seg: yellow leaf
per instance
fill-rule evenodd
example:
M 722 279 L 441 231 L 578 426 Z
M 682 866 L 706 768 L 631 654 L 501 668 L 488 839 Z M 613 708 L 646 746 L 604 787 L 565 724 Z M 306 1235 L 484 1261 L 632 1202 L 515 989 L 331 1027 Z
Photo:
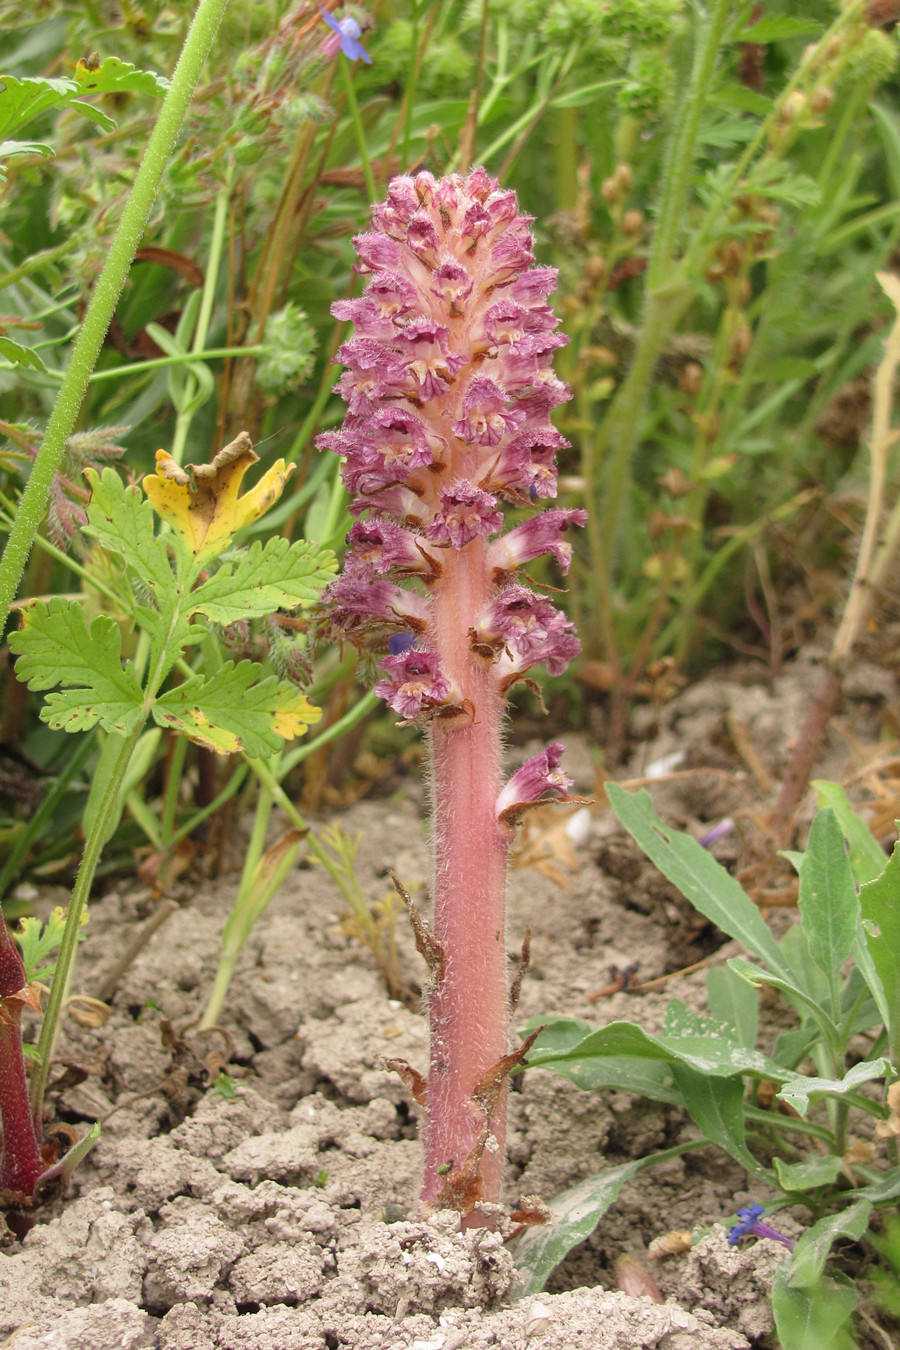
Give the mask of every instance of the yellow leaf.
M 314 705 L 301 695 L 294 707 L 277 711 L 273 716 L 272 730 L 287 741 L 305 734 L 309 725 L 319 721 L 322 715 L 322 709 Z
M 156 474 L 144 476 L 142 487 L 158 514 L 179 533 L 196 556 L 214 555 L 223 551 L 238 530 L 258 519 L 278 500 L 294 467 L 280 460 L 268 470 L 254 487 L 240 496 L 241 483 L 249 467 L 258 461 L 247 432 L 242 432 L 235 440 L 221 450 L 210 464 L 179 466 L 168 452 L 159 449 L 156 454 Z

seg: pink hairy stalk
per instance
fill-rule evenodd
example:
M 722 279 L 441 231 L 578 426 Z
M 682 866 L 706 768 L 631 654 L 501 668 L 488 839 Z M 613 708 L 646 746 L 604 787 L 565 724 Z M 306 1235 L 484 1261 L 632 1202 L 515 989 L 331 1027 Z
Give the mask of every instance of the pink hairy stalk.
M 34 1121 L 30 1105 L 22 1043 L 21 1016 L 26 1004 L 40 1013 L 39 995 L 27 982 L 24 965 L 0 916 L 0 1119 L 2 1123 L 2 1148 L 0 1152 L 0 1195 L 13 1200 L 31 1197 L 44 1170 L 41 1153 L 39 1124 Z
M 547 299 L 557 283 L 555 269 L 535 266 L 529 217 L 519 214 L 516 197 L 478 168 L 468 175 L 397 177 L 372 213 L 372 229 L 355 239 L 359 271 L 370 277 L 362 297 L 334 304 L 333 315 L 355 326 L 337 358 L 346 368 L 336 389 L 350 405 L 341 430 L 321 436 L 317 444 L 342 456 L 342 475 L 359 519 L 349 533 L 344 571 L 325 593 L 333 626 L 343 637 L 386 654 L 376 691 L 404 722 L 425 725 L 430 745 L 434 851 L 432 935 L 414 915 L 418 944 L 429 965 L 430 1048 L 422 1209 L 457 1208 L 469 1226 L 489 1221 L 481 1206 L 499 1203 L 504 1157 L 508 1077 L 524 1051 L 511 1051 L 505 924 L 507 856 L 519 814 L 549 792 L 564 796 L 571 781 L 558 769 L 563 746 L 555 742 L 502 784 L 501 727 L 507 692 L 538 663 L 558 675 L 580 649 L 572 624 L 550 601 L 521 582 L 519 568 L 546 552 L 566 571 L 573 551 L 565 533 L 587 519 L 584 510 L 545 510 L 502 534 L 504 502 L 529 509 L 556 495 L 556 452 L 567 445 L 550 421 L 551 410 L 571 395 L 552 370 L 553 351 L 565 343 Z M 403 1077 L 425 1101 L 424 1079 L 404 1065 Z

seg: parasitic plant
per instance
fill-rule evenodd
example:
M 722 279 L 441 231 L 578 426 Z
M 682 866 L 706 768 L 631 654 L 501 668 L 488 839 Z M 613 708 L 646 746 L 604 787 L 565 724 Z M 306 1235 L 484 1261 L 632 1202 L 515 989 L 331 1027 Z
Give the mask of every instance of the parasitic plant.
M 555 742 L 502 784 L 501 729 L 508 690 L 538 664 L 559 675 L 580 647 L 571 622 L 553 604 L 520 581 L 520 566 L 548 552 L 567 570 L 573 549 L 564 534 L 587 519 L 584 510 L 547 510 L 503 533 L 503 502 L 528 509 L 556 495 L 556 452 L 567 444 L 550 422 L 551 410 L 569 397 L 568 387 L 552 373 L 552 352 L 566 342 L 547 300 L 556 283 L 555 269 L 535 266 L 529 217 L 520 215 L 515 195 L 477 168 L 468 175 L 398 177 L 372 213 L 372 228 L 353 242 L 368 283 L 361 297 L 336 303 L 332 312 L 356 330 L 337 355 L 346 368 L 337 389 L 350 406 L 341 430 L 319 437 L 319 447 L 337 452 L 357 520 L 348 536 L 344 573 L 325 592 L 333 627 L 345 638 L 385 654 L 376 693 L 405 721 L 428 727 L 433 815 L 433 933 L 412 913 L 417 943 L 429 966 L 430 1068 L 427 1082 L 405 1064 L 396 1066 L 426 1109 L 423 1211 L 455 1207 L 468 1224 L 483 1224 L 501 1196 L 508 1076 L 525 1051 L 510 1049 L 505 914 L 507 856 L 520 812 L 548 792 L 565 795 L 570 782 L 559 767 L 562 746 Z

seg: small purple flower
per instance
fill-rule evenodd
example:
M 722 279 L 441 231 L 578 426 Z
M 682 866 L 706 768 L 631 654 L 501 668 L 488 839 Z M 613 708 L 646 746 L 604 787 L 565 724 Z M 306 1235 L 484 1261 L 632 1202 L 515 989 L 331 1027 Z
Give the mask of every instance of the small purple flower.
M 738 1210 L 737 1215 L 740 1222 L 732 1227 L 727 1236 L 728 1244 L 734 1246 L 745 1236 L 753 1236 L 770 1239 L 780 1243 L 790 1250 L 794 1250 L 796 1244 L 793 1240 L 778 1232 L 765 1223 L 760 1222 L 760 1217 L 765 1211 L 765 1207 L 753 1203 Z
M 543 752 L 529 760 L 510 778 L 498 796 L 496 803 L 497 820 L 510 825 L 514 824 L 525 808 L 539 800 L 548 792 L 556 792 L 565 797 L 573 782 L 559 767 L 564 747 L 562 743 L 552 742 Z
M 348 59 L 355 62 L 360 59 L 371 65 L 371 58 L 364 49 L 360 41 L 362 31 L 357 20 L 349 15 L 338 21 L 326 9 L 320 8 L 319 13 L 336 35 L 325 40 L 322 50 L 324 57 L 333 58 L 340 49 Z
M 499 530 L 503 523 L 503 514 L 498 505 L 497 499 L 466 480 L 459 480 L 450 487 L 442 489 L 440 495 L 441 509 L 426 532 L 426 538 L 437 544 L 461 548 L 479 536 L 487 536 Z
M 410 531 L 386 521 L 375 520 L 366 522 L 356 521 L 347 535 L 347 572 L 368 579 L 393 572 L 398 575 L 422 574 L 426 577 L 440 575 L 441 563 L 418 537 Z
M 571 621 L 548 600 L 522 586 L 512 585 L 503 590 L 488 607 L 470 632 L 471 649 L 481 656 L 497 661 L 503 688 L 507 687 L 534 665 L 543 662 L 551 674 L 563 673 L 570 661 L 581 649 Z
M 322 599 L 331 606 L 331 619 L 348 637 L 388 628 L 410 629 L 420 632 L 427 628 L 430 617 L 430 608 L 427 599 L 385 580 L 369 580 L 346 570 L 326 590 Z
M 387 678 L 378 682 L 375 687 L 375 693 L 406 721 L 413 721 L 436 712 L 447 705 L 451 694 L 451 682 L 440 669 L 440 658 L 437 652 L 421 651 L 412 648 L 395 655 L 390 655 L 381 662 L 381 669 L 387 673 Z
M 511 572 L 522 563 L 530 561 L 545 553 L 552 553 L 565 574 L 568 570 L 572 555 L 572 545 L 561 537 L 572 525 L 585 526 L 588 514 L 583 509 L 567 510 L 558 509 L 546 511 L 515 527 L 491 545 L 488 556 L 488 563 L 495 571 L 495 575 Z

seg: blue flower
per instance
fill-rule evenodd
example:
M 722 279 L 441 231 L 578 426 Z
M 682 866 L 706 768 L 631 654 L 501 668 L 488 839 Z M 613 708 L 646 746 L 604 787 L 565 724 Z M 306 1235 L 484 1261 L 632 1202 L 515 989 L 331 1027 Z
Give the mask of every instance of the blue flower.
M 766 1210 L 755 1202 L 737 1211 L 737 1216 L 740 1222 L 729 1230 L 727 1240 L 730 1245 L 735 1246 L 743 1236 L 753 1236 L 770 1239 L 779 1242 L 790 1250 L 794 1249 L 795 1245 L 794 1241 L 773 1229 L 768 1225 L 759 1221 Z
M 340 38 L 340 49 L 348 59 L 355 62 L 360 59 L 371 65 L 371 58 L 360 43 L 361 29 L 359 23 L 349 15 L 338 22 L 326 9 L 320 8 L 319 12 L 328 25 Z M 328 39 L 325 48 L 326 55 L 336 55 L 337 45 L 333 39 Z

